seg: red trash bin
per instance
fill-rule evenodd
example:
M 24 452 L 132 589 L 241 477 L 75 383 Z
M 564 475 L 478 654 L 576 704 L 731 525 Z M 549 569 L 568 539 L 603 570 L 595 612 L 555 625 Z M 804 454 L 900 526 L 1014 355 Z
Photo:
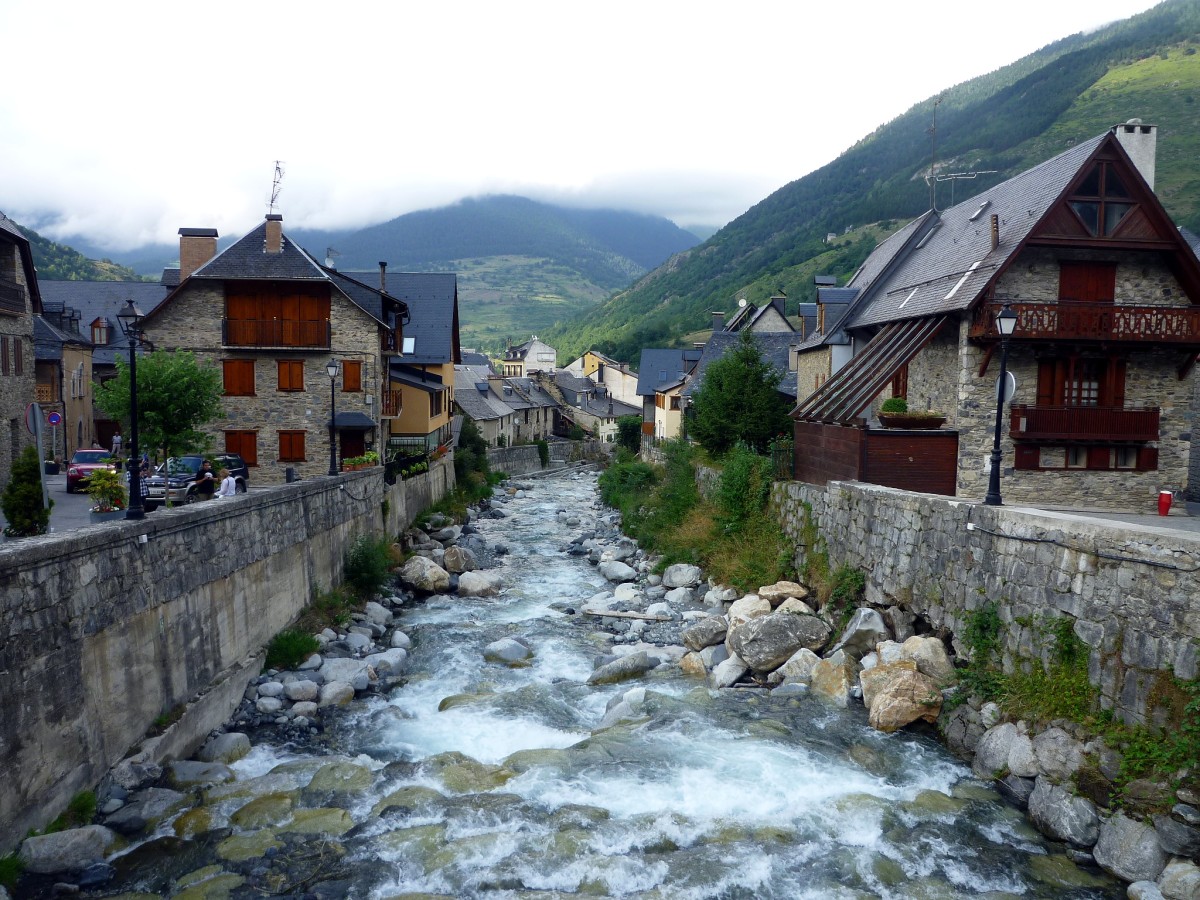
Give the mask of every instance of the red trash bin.
M 1164 490 L 1159 492 L 1158 501 L 1158 516 L 1168 516 L 1172 504 L 1173 494 L 1171 491 Z

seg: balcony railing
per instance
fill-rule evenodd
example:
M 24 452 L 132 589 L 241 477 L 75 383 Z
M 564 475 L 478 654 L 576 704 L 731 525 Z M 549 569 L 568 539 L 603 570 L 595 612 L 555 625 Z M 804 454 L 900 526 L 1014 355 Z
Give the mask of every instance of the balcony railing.
M 4 309 L 17 312 L 24 312 L 26 308 L 25 294 L 24 290 L 20 284 L 8 279 L 0 278 L 0 309 Z
M 387 389 L 381 392 L 381 417 L 386 418 L 395 418 L 400 416 L 402 411 L 402 389 Z
M 1010 435 L 1015 440 L 1040 441 L 1132 441 L 1149 442 L 1158 440 L 1160 411 L 1158 407 L 1135 408 L 1072 406 L 1044 407 L 1040 406 L 1012 405 L 1011 410 Z
M 331 345 L 331 330 L 329 321 L 304 321 L 281 319 L 259 320 L 235 319 L 223 319 L 222 324 L 222 344 L 227 347 L 282 348 L 299 348 L 328 349 Z
M 1017 314 L 1017 320 L 1013 340 L 1073 340 L 1139 343 L 1167 343 L 1200 345 L 1200 307 L 1174 307 L 1119 304 L 1099 302 L 1060 301 L 1054 302 L 992 301 L 979 305 L 969 334 L 973 338 L 998 339 L 995 324 L 996 315 L 1006 304 Z

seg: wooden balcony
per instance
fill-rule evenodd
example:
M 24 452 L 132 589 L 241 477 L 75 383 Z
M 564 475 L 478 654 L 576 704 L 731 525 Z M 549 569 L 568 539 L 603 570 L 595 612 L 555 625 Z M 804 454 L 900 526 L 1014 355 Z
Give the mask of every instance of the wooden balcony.
M 1120 408 L 1079 406 L 1069 407 L 1061 406 L 1049 407 L 1014 405 L 1010 409 L 1010 435 L 1013 440 L 1045 442 L 1072 441 L 1151 442 L 1158 440 L 1160 411 L 1158 407 L 1136 408 Z
M 382 391 L 381 400 L 381 418 L 395 418 L 401 416 L 402 406 L 402 389 L 386 389 Z
M 0 278 L 0 309 L 20 313 L 25 311 L 27 307 L 24 288 L 18 283 L 8 279 Z
M 329 321 L 303 321 L 284 319 L 256 320 L 235 319 L 222 319 L 222 345 L 227 347 L 301 349 L 328 349 L 331 345 L 331 330 Z
M 1018 316 L 1013 337 L 1015 341 L 1063 340 L 1135 344 L 1167 344 L 1200 346 L 1200 306 L 1173 307 L 1092 302 L 1062 301 L 1055 302 L 991 301 L 978 306 L 970 330 L 970 338 L 995 341 L 999 339 L 995 324 L 996 314 L 1007 304 Z

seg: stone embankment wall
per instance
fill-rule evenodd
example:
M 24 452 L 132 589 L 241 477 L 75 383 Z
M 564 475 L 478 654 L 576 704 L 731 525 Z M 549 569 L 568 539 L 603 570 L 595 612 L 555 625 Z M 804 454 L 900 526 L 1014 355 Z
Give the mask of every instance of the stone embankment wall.
M 501 472 L 511 476 L 518 476 L 543 471 L 536 443 L 502 448 L 490 448 L 487 452 L 488 464 L 492 471 Z M 548 441 L 551 466 L 561 466 L 567 463 L 595 459 L 601 456 L 606 458 L 614 449 L 616 445 L 595 441 Z
M 361 534 L 398 534 L 423 510 L 453 486 L 453 460 L 447 458 L 419 477 L 387 487 L 381 469 L 302 481 L 225 500 L 156 511 L 140 522 L 113 523 L 0 545 L 0 768 L 0 856 L 32 829 L 44 826 L 78 791 L 91 788 L 144 737 L 158 716 L 186 706 L 184 717 L 165 737 L 141 744 L 148 764 L 185 756 L 235 709 L 247 682 L 259 673 L 262 647 L 278 632 L 293 622 L 315 591 L 341 582 L 344 550 Z
M 1125 524 L 1037 510 L 998 507 L 856 483 L 831 483 L 825 487 L 787 481 L 774 486 L 773 500 L 786 532 L 795 541 L 800 572 L 812 552 L 827 552 L 831 569 L 845 563 L 866 573 L 867 602 L 883 606 L 898 605 L 955 635 L 956 649 L 969 613 L 989 601 L 996 601 L 1003 628 L 1005 668 L 1047 652 L 1038 630 L 1047 617 L 1070 616 L 1075 634 L 1090 648 L 1089 678 L 1100 689 L 1103 706 L 1126 722 L 1159 723 L 1165 711 L 1154 706 L 1173 676 L 1186 680 L 1198 678 L 1200 667 L 1200 538 L 1178 531 Z

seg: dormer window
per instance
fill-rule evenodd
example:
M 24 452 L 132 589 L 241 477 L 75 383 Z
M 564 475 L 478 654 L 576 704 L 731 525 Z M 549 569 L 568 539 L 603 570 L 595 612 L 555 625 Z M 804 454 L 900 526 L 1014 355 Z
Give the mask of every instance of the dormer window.
M 1095 236 L 1112 236 L 1121 222 L 1134 207 L 1134 203 L 1115 166 L 1111 162 L 1097 161 L 1073 193 L 1069 202 L 1071 207 L 1089 233 Z
M 109 325 L 106 319 L 101 318 L 94 321 L 91 326 L 92 343 L 96 345 L 107 345 L 109 342 Z

